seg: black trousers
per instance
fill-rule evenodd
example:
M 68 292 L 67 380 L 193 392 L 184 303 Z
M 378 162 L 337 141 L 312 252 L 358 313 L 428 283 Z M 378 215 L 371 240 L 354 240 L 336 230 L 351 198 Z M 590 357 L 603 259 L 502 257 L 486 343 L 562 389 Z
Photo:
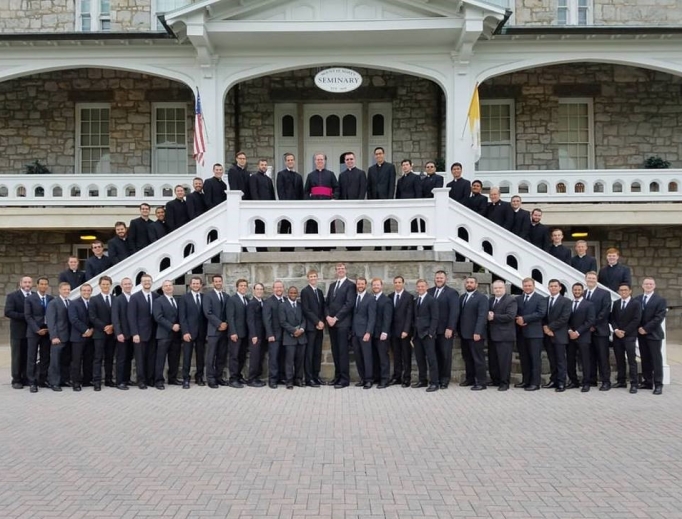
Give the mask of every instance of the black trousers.
M 306 331 L 306 335 L 307 343 L 305 347 L 304 367 L 305 381 L 310 382 L 318 379 L 321 368 L 321 364 L 323 336 L 323 330 Z
M 183 380 L 189 380 L 193 353 L 195 354 L 196 369 L 195 376 L 195 380 L 203 379 L 205 367 L 205 347 L 206 341 L 203 337 L 189 342 L 183 341 L 182 346 L 182 376 Z
M 223 375 L 227 362 L 227 340 L 226 332 L 219 332 L 219 335 L 211 336 L 207 336 L 205 364 L 207 382 L 212 383 L 216 383 L 223 379 Z
M 63 351 L 67 343 L 60 343 L 58 344 L 51 344 L 50 357 L 50 365 L 48 371 L 48 382 L 50 386 L 59 386 L 67 380 L 62 379 L 62 359 L 61 359 Z
M 350 385 L 350 371 L 349 348 L 349 328 L 345 327 L 339 328 L 335 326 L 329 328 L 332 353 L 335 367 L 335 379 L 339 384 Z
M 94 345 L 91 339 L 71 343 L 70 379 L 74 385 L 90 384 L 92 381 L 92 372 L 94 352 Z
M 465 364 L 466 380 L 481 386 L 487 386 L 487 381 L 484 344 L 484 340 L 464 339 L 461 339 L 463 352 L 466 348 L 469 353 L 465 360 Z
M 589 384 L 596 384 L 599 373 L 599 378 L 602 383 L 610 383 L 611 373 L 609 339 L 605 336 L 595 336 L 593 333 L 590 351 L 590 369 L 588 378 Z
M 48 371 L 50 360 L 50 340 L 47 334 L 41 336 L 32 333 L 27 339 L 27 357 L 26 372 L 28 381 L 30 385 L 34 385 L 47 383 Z M 38 353 L 40 355 L 38 360 Z
M 378 378 L 380 383 L 385 385 L 389 382 L 390 374 L 389 339 L 382 340 L 378 337 L 372 338 L 373 362 L 375 363 L 374 376 L 376 382 L 377 376 L 377 370 L 378 372 Z M 378 370 L 375 362 L 378 357 Z
M 27 380 L 26 374 L 27 364 L 27 338 L 10 338 L 11 358 L 11 370 L 12 384 L 18 383 L 23 385 Z
M 238 338 L 239 349 L 238 353 L 238 357 L 240 377 L 243 378 L 243 373 L 246 363 L 247 355 L 249 351 L 249 347 L 250 341 L 248 337 Z
M 544 340 L 545 349 L 547 353 L 550 366 L 550 381 L 558 385 L 566 385 L 567 368 L 566 344 L 557 343 L 553 338 L 547 336 Z
M 72 351 L 71 343 L 68 342 L 63 344 L 62 350 L 60 356 L 60 371 L 61 381 L 62 385 L 70 380 L 70 365 L 71 361 Z
M 268 358 L 269 384 L 277 384 L 280 379 L 281 381 L 280 368 L 280 350 L 284 350 L 286 353 L 286 349 L 281 345 L 281 341 L 277 340 L 268 343 Z
M 132 355 L 130 355 L 130 348 L 132 344 L 132 341 L 129 337 L 122 342 L 116 341 L 116 350 L 115 354 L 116 360 L 116 384 L 120 385 L 124 384 L 130 380 L 130 371 L 128 367 L 132 361 Z
M 374 372 L 372 346 L 372 339 L 363 342 L 363 337 L 358 337 L 354 335 L 352 338 L 356 363 L 356 367 L 358 372 L 359 380 L 366 383 L 371 383 L 374 379 Z
M 420 383 L 430 382 L 430 384 L 439 384 L 439 373 L 436 353 L 435 350 L 435 337 L 426 336 L 422 338 L 415 335 L 413 341 L 418 369 L 418 379 Z
M 244 362 L 242 362 L 242 352 L 244 348 L 243 344 L 246 338 L 242 339 L 238 338 L 236 342 L 228 337 L 227 340 L 228 360 L 229 382 L 238 381 L 244 377 L 242 372 L 245 361 L 245 355 L 244 358 Z
M 166 339 L 161 339 L 157 340 L 156 356 L 154 374 L 154 384 L 164 384 L 164 370 L 167 359 L 168 361 L 168 372 L 167 374 L 169 382 L 177 380 L 181 347 L 181 339 L 180 332 L 174 332 Z
M 641 360 L 641 369 L 643 381 L 648 384 L 659 385 L 663 385 L 663 369 L 662 346 L 662 340 L 651 339 L 646 335 L 639 335 L 638 338 Z
M 626 383 L 626 355 L 627 357 L 627 364 L 629 372 L 629 380 L 631 384 L 637 384 L 638 378 L 637 371 L 638 371 L 636 359 L 636 341 L 634 337 L 617 338 L 614 334 L 613 345 L 617 368 L 617 383 Z
M 141 341 L 138 343 L 134 343 L 134 353 L 136 368 L 137 380 L 138 384 L 154 385 L 155 381 L 156 353 L 156 339 L 151 339 L 148 341 Z
M 103 338 L 94 339 L 93 381 L 95 383 L 101 383 L 102 379 L 102 362 L 104 361 L 105 382 L 113 382 L 113 363 L 116 344 L 116 338 L 113 333 Z
M 567 362 L 567 371 L 569 380 L 578 386 L 580 383 L 577 372 L 577 360 L 579 355 L 582 365 L 582 385 L 589 385 L 589 376 L 592 371 L 591 364 L 591 347 L 589 342 L 579 342 L 575 340 L 571 340 L 566 350 Z
M 444 334 L 438 334 L 435 340 L 437 360 L 439 369 L 439 376 L 440 384 L 446 386 L 450 384 L 452 369 L 452 356 L 454 341 L 454 332 L 453 335 L 450 339 L 446 338 Z
M 460 346 L 461 352 L 465 365 L 465 382 L 468 384 L 475 384 L 475 373 L 474 360 L 471 353 L 471 349 L 468 343 L 465 339 L 460 339 Z
M 264 338 L 259 337 L 255 346 L 249 338 L 249 363 L 248 380 L 252 380 L 259 379 L 262 374 L 262 364 L 265 353 L 263 348 L 264 346 Z
M 512 360 L 513 341 L 488 341 L 488 364 L 490 376 L 493 383 L 499 385 L 510 385 L 510 379 Z
M 541 355 L 543 344 L 543 338 L 522 338 L 517 341 L 524 385 L 532 385 L 539 386 L 541 379 Z
M 393 357 L 394 366 L 393 373 L 393 378 L 408 384 L 411 382 L 412 365 L 412 350 L 411 339 L 409 336 L 405 338 L 395 337 L 391 337 L 391 346 Z
M 297 374 L 301 372 L 303 368 L 304 352 L 304 345 L 301 344 L 297 345 L 285 345 L 286 357 L 285 363 L 286 381 L 287 384 L 293 384 L 296 379 L 297 381 Z
M 125 359 L 124 374 L 127 378 L 126 377 L 126 382 L 132 380 L 132 363 L 134 359 L 134 345 L 131 338 L 126 340 L 127 347 Z

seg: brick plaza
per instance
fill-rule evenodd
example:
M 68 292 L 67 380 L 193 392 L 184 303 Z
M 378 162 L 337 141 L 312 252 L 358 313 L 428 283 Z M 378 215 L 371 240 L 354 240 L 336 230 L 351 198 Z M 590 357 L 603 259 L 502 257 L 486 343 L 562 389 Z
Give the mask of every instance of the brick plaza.
M 80 395 L 67 388 L 60 394 L 42 388 L 37 395 L 10 389 L 8 368 L 1 369 L 0 402 L 0 515 L 1 519 L 80 518 L 319 518 L 600 518 L 681 518 L 682 510 L 682 364 L 672 364 L 672 383 L 660 398 L 645 390 L 634 396 L 623 390 L 555 393 L 549 389 L 530 394 L 521 390 L 473 392 L 457 387 L 427 395 L 423 389 L 297 388 L 293 390 L 206 388 L 119 391 L 110 387 L 97 394 L 87 387 Z

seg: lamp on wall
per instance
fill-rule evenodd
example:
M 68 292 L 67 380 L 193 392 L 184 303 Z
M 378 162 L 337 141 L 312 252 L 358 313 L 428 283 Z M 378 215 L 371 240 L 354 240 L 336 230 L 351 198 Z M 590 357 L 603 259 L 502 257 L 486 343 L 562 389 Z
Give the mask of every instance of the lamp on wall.
M 587 229 L 585 228 L 573 228 L 571 231 L 571 237 L 575 239 L 585 239 L 588 237 L 589 233 Z
M 93 241 L 97 239 L 97 237 L 95 233 L 91 231 L 83 231 L 79 236 L 82 241 L 84 241 L 88 242 Z

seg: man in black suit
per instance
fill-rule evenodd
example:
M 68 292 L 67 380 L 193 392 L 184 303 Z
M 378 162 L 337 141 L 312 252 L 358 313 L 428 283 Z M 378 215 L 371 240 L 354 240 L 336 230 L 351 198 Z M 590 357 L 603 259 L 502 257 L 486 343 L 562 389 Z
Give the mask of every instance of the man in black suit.
M 104 255 L 103 241 L 97 240 L 91 244 L 93 255 L 90 256 L 86 262 L 85 279 L 90 280 L 102 273 L 112 266 L 112 263 L 108 256 Z
M 367 200 L 390 199 L 395 198 L 396 178 L 396 171 L 393 164 L 385 161 L 385 151 L 383 147 L 376 147 L 374 151 L 375 164 L 368 168 L 367 196 Z M 384 223 L 384 232 L 388 234 L 391 230 L 390 223 L 387 219 Z
M 196 177 L 193 180 L 193 190 L 186 198 L 187 210 L 190 221 L 201 215 L 207 211 L 207 206 L 204 191 L 204 186 L 203 179 Z
M 478 214 L 485 217 L 486 215 L 488 204 L 488 198 L 482 194 L 482 182 L 479 180 L 474 180 L 471 184 L 471 193 L 468 199 L 466 200 L 464 205 Z
M 4 316 L 10 319 L 10 337 L 11 367 L 12 387 L 15 389 L 22 389 L 27 380 L 26 374 L 27 362 L 27 324 L 24 310 L 25 300 L 30 296 L 33 283 L 32 277 L 24 276 L 19 283 L 19 289 L 8 294 L 6 300 L 4 311 Z
M 162 238 L 169 233 L 169 229 L 166 220 L 164 207 L 157 207 L 155 210 L 156 221 L 151 224 L 148 229 L 149 239 L 150 244 L 155 242 Z
M 306 344 L 304 362 L 305 384 L 311 387 L 319 387 L 323 384 L 319 375 L 321 367 L 321 354 L 323 338 L 325 317 L 325 304 L 324 293 L 317 287 L 318 275 L 317 270 L 309 270 L 307 274 L 308 285 L 302 289 L 300 294 L 302 311 L 305 318 Z
M 253 297 L 248 303 L 246 310 L 246 317 L 249 346 L 249 369 L 247 383 L 250 387 L 262 387 L 266 385 L 260 378 L 262 374 L 262 365 L 265 352 L 265 329 L 263 317 L 263 303 L 264 285 L 261 283 L 255 283 L 252 292 Z
M 295 169 L 295 156 L 290 153 L 286 153 L 284 157 L 286 168 L 278 172 L 276 177 L 277 193 L 279 200 L 304 200 L 304 187 L 302 177 Z M 291 234 L 291 221 L 284 219 L 280 222 L 279 234 Z M 293 248 L 282 248 L 281 251 L 293 251 Z
M 226 311 L 229 339 L 228 344 L 229 366 L 230 377 L 229 382 L 229 386 L 235 388 L 242 388 L 246 381 L 243 374 L 246 358 L 249 347 L 248 332 L 246 318 L 246 309 L 248 305 L 248 299 L 246 296 L 248 289 L 248 282 L 244 279 L 238 279 L 236 282 L 237 293 L 233 295 L 227 300 Z
M 65 282 L 69 283 L 72 290 L 76 288 L 85 282 L 85 272 L 78 269 L 79 265 L 78 257 L 71 255 L 67 261 L 67 269 L 63 271 L 59 274 L 58 283 Z
M 169 233 L 181 227 L 190 221 L 188 206 L 185 199 L 185 188 L 181 185 L 175 185 L 174 190 L 176 198 L 168 202 L 165 207 L 166 224 Z
M 68 317 L 69 295 L 71 290 L 69 282 L 61 282 L 58 288 L 59 296 L 51 300 L 47 307 L 45 319 L 47 326 L 51 344 L 50 357 L 50 364 L 48 374 L 48 384 L 55 391 L 62 391 L 61 385 L 68 380 L 62 379 L 62 352 L 69 342 L 70 336 L 70 325 Z
M 447 285 L 447 274 L 442 270 L 435 272 L 434 285 L 427 292 L 436 299 L 439 309 L 439 316 L 436 339 L 435 338 L 436 353 L 439 370 L 439 389 L 446 389 L 450 383 L 452 368 L 452 352 L 454 344 L 454 339 L 459 317 L 460 304 L 458 291 Z
M 459 301 L 460 309 L 458 330 L 461 341 L 462 354 L 465 362 L 466 379 L 459 385 L 465 387 L 470 386 L 473 391 L 485 390 L 487 386 L 487 380 L 484 348 L 487 329 L 487 323 L 489 302 L 485 296 L 477 290 L 478 284 L 477 279 L 470 276 L 465 279 L 465 286 L 466 292 L 460 296 Z
M 383 281 L 379 278 L 373 278 L 371 282 L 371 287 L 373 295 L 376 300 L 376 316 L 372 342 L 373 355 L 374 361 L 378 358 L 379 364 L 379 369 L 374 369 L 375 374 L 379 372 L 379 382 L 377 386 L 378 389 L 388 388 L 390 376 L 390 365 L 389 348 L 393 318 L 393 305 L 392 300 L 383 293 Z
M 421 179 L 422 187 L 422 198 L 434 198 L 433 189 L 438 188 L 442 188 L 444 184 L 443 176 L 436 173 L 436 164 L 432 161 L 428 161 L 425 165 L 425 171 L 426 175 Z
M 351 330 L 359 381 L 355 386 L 370 389 L 372 386 L 374 376 L 372 346 L 372 336 L 374 332 L 376 317 L 376 299 L 366 291 L 367 285 L 367 279 L 361 276 L 356 279 L 356 287 L 355 304 L 353 310 L 352 328 Z
M 214 176 L 204 181 L 203 186 L 204 198 L 207 209 L 207 211 L 226 201 L 226 196 L 227 186 L 223 180 L 224 168 L 222 164 L 217 163 L 213 165 L 212 170 Z
M 596 386 L 598 373 L 601 381 L 600 391 L 608 391 L 611 387 L 610 351 L 609 342 L 610 331 L 609 320 L 612 305 L 611 294 L 607 291 L 598 287 L 597 275 L 596 271 L 588 271 L 585 276 L 586 288 L 584 298 L 588 301 L 592 302 L 595 308 L 595 322 L 591 328 L 590 369 L 588 381 L 591 386 Z
M 157 343 L 154 376 L 155 387 L 159 390 L 164 390 L 164 368 L 168 359 L 168 385 L 178 385 L 177 375 L 181 348 L 181 330 L 178 304 L 173 295 L 174 289 L 172 280 L 164 280 L 162 284 L 163 294 L 153 301 L 153 316 L 156 323 L 156 339 Z
M 490 189 L 488 206 L 486 210 L 486 217 L 493 222 L 507 230 L 511 231 L 514 221 L 514 213 L 511 204 L 500 199 L 500 191 L 498 187 L 494 187 Z
M 449 196 L 451 199 L 466 206 L 471 194 L 471 183 L 462 177 L 463 168 L 461 163 L 456 162 L 451 165 L 451 172 L 453 179 L 452 181 L 448 183 L 446 187 L 450 188 Z
M 112 309 L 114 297 L 111 292 L 112 280 L 109 276 L 102 276 L 99 280 L 100 293 L 90 299 L 89 316 L 94 332 L 94 349 L 93 382 L 95 391 L 101 391 L 102 375 L 102 363 L 104 360 L 105 382 L 106 387 L 114 387 L 113 376 L 113 365 L 116 342 L 116 338 L 112 321 Z
M 426 392 L 433 392 L 439 390 L 439 373 L 435 345 L 439 314 L 438 302 L 427 292 L 427 281 L 420 279 L 416 282 L 417 296 L 414 303 L 414 332 L 413 341 L 418 368 L 419 383 L 411 387 L 418 388 L 427 387 Z
M 263 307 L 263 319 L 268 347 L 268 386 L 272 389 L 277 389 L 277 383 L 280 379 L 280 372 L 285 371 L 281 365 L 281 357 L 280 350 L 285 349 L 282 345 L 282 328 L 279 319 L 279 305 L 284 302 L 284 284 L 278 280 L 273 283 L 273 293 L 269 298 L 265 300 Z
M 159 295 L 150 291 L 153 282 L 151 276 L 144 274 L 141 278 L 142 290 L 133 294 L 128 303 L 127 314 L 134 350 L 138 389 L 147 389 L 148 385 L 154 385 L 154 373 L 156 361 L 156 344 L 155 337 L 156 326 L 153 316 L 153 302 Z
M 566 264 L 570 264 L 571 258 L 571 251 L 567 247 L 562 244 L 563 238 L 563 233 L 561 229 L 556 228 L 552 230 L 551 234 L 551 238 L 552 244 L 551 244 L 548 252 L 553 256 Z
M 517 315 L 516 319 L 517 331 L 517 343 L 523 378 L 522 382 L 513 387 L 523 388 L 527 391 L 535 391 L 540 389 L 541 369 L 541 355 L 544 335 L 542 326 L 542 322 L 546 314 L 547 304 L 544 297 L 535 292 L 535 281 L 531 278 L 524 278 L 522 282 L 523 294 L 516 297 L 517 305 Z
M 138 252 L 150 244 L 149 239 L 149 226 L 151 226 L 152 222 L 149 218 L 151 209 L 150 205 L 146 203 L 142 203 L 139 208 L 140 212 L 140 217 L 131 220 L 129 225 L 128 238 L 130 241 L 133 253 Z
M 196 367 L 195 378 L 196 385 L 205 386 L 204 378 L 205 360 L 205 349 L 207 330 L 207 322 L 203 309 L 202 278 L 198 276 L 193 276 L 190 281 L 190 290 L 179 300 L 179 307 L 180 325 L 182 337 L 182 363 L 183 389 L 190 389 L 190 373 L 193 351 L 195 354 Z
M 622 284 L 631 285 L 631 273 L 630 268 L 623 264 L 619 263 L 619 257 L 620 251 L 616 248 L 609 248 L 606 252 L 607 264 L 599 270 L 598 282 L 610 289 L 614 291 L 619 291 Z
M 120 295 L 114 298 L 111 313 L 111 319 L 116 339 L 116 387 L 120 390 L 128 390 L 130 384 L 131 378 L 132 359 L 134 355 L 134 349 L 128 322 L 127 309 L 132 293 L 133 284 L 131 279 L 126 277 L 122 279 L 120 284 L 122 291 Z
M 506 287 L 504 282 L 500 280 L 495 280 L 492 285 L 493 294 L 489 300 L 489 310 L 487 315 L 488 323 L 488 356 L 491 385 L 498 386 L 498 391 L 508 391 L 510 384 L 510 379 L 513 347 L 516 335 L 515 320 L 517 313 L 517 302 L 513 296 L 506 294 Z
M 589 377 L 592 369 L 590 353 L 591 335 L 591 329 L 594 325 L 595 319 L 595 305 L 584 299 L 584 289 L 582 283 L 575 283 L 572 287 L 573 299 L 571 306 L 571 314 L 569 320 L 569 328 L 568 332 L 570 341 L 567 350 L 567 369 L 571 387 L 581 386 L 581 392 L 590 392 Z M 578 379 L 576 367 L 578 352 L 581 358 L 583 379 L 581 384 Z
M 235 156 L 235 164 L 229 169 L 227 174 L 229 189 L 232 191 L 242 191 L 242 200 L 250 200 L 249 185 L 250 172 L 246 169 L 247 159 L 246 154 L 240 150 Z
M 26 371 L 31 393 L 38 392 L 38 384 L 47 388 L 47 379 L 50 360 L 50 341 L 45 316 L 47 307 L 53 297 L 47 293 L 49 288 L 49 279 L 43 276 L 37 279 L 37 292 L 31 293 L 24 301 L 24 314 L 27 325 L 27 364 Z M 40 364 L 38 364 L 38 352 L 40 352 Z
M 131 240 L 127 236 L 128 231 L 124 222 L 119 221 L 115 223 L 115 233 L 116 235 L 107 242 L 107 253 L 112 265 L 115 265 L 124 260 L 134 253 Z
M 395 291 L 388 296 L 393 306 L 393 319 L 391 329 L 391 345 L 394 363 L 393 377 L 390 381 L 391 385 L 401 384 L 405 388 L 409 388 L 411 384 L 412 360 L 412 347 L 411 342 L 414 312 L 413 308 L 414 296 L 404 289 L 404 277 L 396 276 L 393 281 Z
M 655 292 L 656 285 L 653 277 L 645 277 L 642 282 L 643 294 L 634 299 L 640 303 L 642 310 L 642 315 L 638 330 L 638 340 L 641 358 L 642 382 L 638 387 L 642 389 L 653 389 L 653 393 L 657 395 L 662 394 L 663 378 L 662 342 L 665 337 L 662 324 L 667 312 L 667 301 Z
M 624 283 L 617 289 L 621 299 L 613 304 L 609 320 L 613 331 L 613 347 L 618 371 L 616 388 L 626 388 L 626 354 L 629 367 L 630 393 L 637 393 L 638 383 L 636 353 L 636 345 L 637 333 L 640 326 L 642 312 L 641 303 L 631 297 L 631 286 Z
M 534 208 L 531 213 L 531 224 L 529 232 L 530 242 L 531 243 L 542 250 L 547 251 L 549 250 L 550 244 L 549 230 L 545 225 L 541 223 L 542 213 L 542 209 Z
M 549 382 L 542 388 L 555 388 L 555 392 L 563 392 L 566 388 L 567 362 L 566 357 L 566 348 L 569 342 L 568 329 L 568 324 L 571 314 L 571 301 L 560 294 L 561 290 L 561 283 L 556 279 L 551 279 L 548 284 L 550 296 L 547 300 L 547 310 L 543 322 L 544 344 L 548 357 L 551 371 Z M 569 388 L 578 387 L 569 384 Z
M 588 246 L 586 240 L 578 240 L 575 245 L 575 250 L 576 254 L 571 258 L 570 263 L 571 266 L 584 274 L 591 271 L 597 271 L 597 263 L 595 258 L 587 254 Z
M 521 208 L 522 200 L 519 195 L 516 195 L 511 198 L 510 204 L 513 211 L 513 222 L 511 230 L 514 234 L 527 241 L 530 239 L 530 232 L 531 220 L 530 213 L 524 209 Z
M 355 284 L 346 278 L 346 265 L 340 262 L 336 266 L 337 280 L 329 286 L 326 301 L 326 322 L 328 326 L 332 352 L 335 368 L 335 377 L 329 384 L 338 389 L 347 387 L 350 383 L 349 352 L 349 337 L 352 321 L 352 314 L 355 300 L 356 290 Z
M 297 302 L 298 292 L 297 288 L 292 286 L 288 291 L 288 296 L 287 300 L 280 304 L 278 309 L 279 315 L 279 320 L 283 329 L 282 340 L 283 345 L 286 349 L 286 388 L 291 390 L 295 386 L 303 387 L 301 380 L 296 378 L 302 370 L 304 348 L 306 343 L 305 324 L 305 318 L 302 311 L 300 303 Z
M 68 308 L 68 316 L 71 328 L 70 339 L 72 350 L 70 372 L 73 391 L 79 392 L 84 385 L 91 385 L 94 351 L 92 338 L 94 331 L 90 322 L 88 308 L 92 289 L 91 285 L 85 283 L 80 286 L 80 297 L 71 303 Z
M 207 383 L 210 388 L 215 389 L 222 385 L 228 385 L 223 376 L 227 360 L 227 330 L 228 326 L 226 317 L 227 295 L 223 290 L 223 277 L 215 273 L 212 277 L 213 289 L 206 293 L 203 298 L 203 311 L 207 321 L 206 375 Z

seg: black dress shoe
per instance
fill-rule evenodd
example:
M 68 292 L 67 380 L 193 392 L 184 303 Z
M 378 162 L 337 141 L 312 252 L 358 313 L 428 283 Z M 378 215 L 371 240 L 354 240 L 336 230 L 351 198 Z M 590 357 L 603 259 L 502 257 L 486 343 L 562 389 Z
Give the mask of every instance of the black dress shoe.
M 180 380 L 176 379 L 169 379 L 168 381 L 168 385 L 182 385 L 182 383 Z
M 124 383 L 128 386 L 130 386 L 135 385 L 132 380 L 128 380 Z
M 566 385 L 566 389 L 576 389 L 581 387 L 579 384 L 573 381 L 571 381 Z
M 638 391 L 637 386 L 633 384 L 630 387 L 629 393 L 634 394 L 636 394 Z
M 76 392 L 80 392 L 82 388 L 81 385 L 77 384 L 73 384 L 72 389 Z
M 484 385 L 481 385 L 477 384 L 473 386 L 472 385 L 470 389 L 473 391 L 480 391 L 485 390 L 488 388 Z
M 155 388 L 158 390 L 165 390 L 165 385 L 162 383 L 157 383 L 156 385 L 155 383 Z
M 258 379 L 254 379 L 254 380 L 249 381 L 247 385 L 250 387 L 257 387 L 259 388 L 264 386 L 265 385 L 262 381 Z
M 326 383 L 328 384 L 326 385 L 334 386 L 338 384 L 339 382 L 338 378 L 334 378 Z
M 389 385 L 398 385 L 402 383 L 401 379 L 397 378 L 394 378 L 389 381 Z
M 304 387 L 304 383 L 300 380 L 295 380 L 294 382 L 294 386 L 297 387 Z
M 30 392 L 33 393 L 37 393 L 38 391 L 38 386 L 34 384 L 30 386 Z
M 12 388 L 15 389 L 23 389 L 23 385 L 24 384 L 15 382 L 13 383 L 12 384 Z
M 310 381 L 306 383 L 307 388 L 308 387 L 318 388 L 321 386 L 315 381 Z
M 536 391 L 540 389 L 540 387 L 536 385 L 529 385 L 524 388 L 525 391 Z
M 51 389 L 56 392 L 61 392 L 62 390 L 61 386 L 59 385 L 53 385 L 52 384 Z
M 243 376 L 239 376 L 238 378 L 238 382 L 243 385 L 244 385 L 248 382 L 246 380 Z
M 500 383 L 496 381 L 489 381 L 487 384 L 487 386 L 498 387 L 500 386 Z
M 611 388 L 611 384 L 609 383 L 602 383 L 602 384 L 599 389 L 599 391 L 609 391 Z
M 313 381 L 316 383 L 320 386 L 327 385 L 327 382 L 326 382 L 319 378 L 317 378 Z
M 269 388 L 273 389 L 277 389 L 278 385 L 274 383 L 270 383 L 269 386 Z
M 408 382 L 404 382 L 400 385 L 404 388 L 410 388 L 411 386 L 412 385 Z
M 373 383 L 371 382 L 367 382 L 363 385 L 363 389 L 371 389 L 373 385 Z
M 195 383 L 196 383 L 197 386 L 206 386 L 206 384 L 202 378 L 197 378 Z
M 208 387 L 212 389 L 216 389 L 220 387 L 216 382 L 208 382 Z
M 119 384 L 115 386 L 115 387 L 120 390 L 127 390 L 130 388 L 127 385 L 123 384 Z
M 101 391 L 101 384 L 97 383 L 95 383 L 94 386 L 94 391 L 98 392 Z
M 139 383 L 138 386 L 139 389 L 142 390 L 146 390 L 148 386 L 144 383 Z
M 566 387 L 562 385 L 559 385 L 555 387 L 555 392 L 564 392 L 566 389 Z
M 517 388 L 525 388 L 529 385 L 522 382 L 521 383 L 517 383 L 512 387 Z
M 652 390 L 653 388 L 653 384 L 648 382 L 641 382 L 638 387 L 639 389 L 643 389 Z
M 611 387 L 615 388 L 627 388 L 627 386 L 626 382 L 618 382 Z
M 381 383 L 376 386 L 377 389 L 384 389 L 388 387 L 388 384 L 386 383 Z
M 353 385 L 356 387 L 363 387 L 365 385 L 364 381 L 360 381 L 356 383 Z
M 340 389 L 345 388 L 349 386 L 349 384 L 338 383 L 334 385 L 335 390 L 336 389 Z
M 39 383 L 39 386 L 43 388 L 50 388 L 50 386 L 48 382 L 46 381 L 44 381 Z
M 72 387 L 72 386 L 71 382 L 67 381 L 60 384 L 62 385 L 60 386 L 65 387 Z
M 414 388 L 424 388 L 428 387 L 428 384 L 425 382 L 419 382 L 412 386 Z
M 228 386 L 229 384 L 228 382 L 223 379 L 219 379 L 215 382 L 219 385 L 222 386 Z
M 439 386 L 441 390 L 444 390 L 448 388 L 448 385 L 446 384 L 440 384 Z
M 551 381 L 541 386 L 542 388 L 547 389 L 556 388 L 557 386 L 557 384 L 553 381 Z
M 294 388 L 293 384 L 286 384 L 286 389 L 289 390 L 293 390 Z
M 245 386 L 237 380 L 232 380 L 234 381 L 229 382 L 228 386 L 232 388 L 242 388 Z
M 105 384 L 103 384 L 107 387 L 116 387 L 116 384 L 112 381 L 105 381 Z
M 582 385 L 581 392 L 586 393 L 584 392 L 589 392 L 591 387 L 589 384 Z
M 459 383 L 459 386 L 462 387 L 468 387 L 476 385 L 474 383 L 474 382 L 465 380 L 465 381 Z
M 433 392 L 438 391 L 439 387 L 439 386 L 435 384 L 428 385 L 426 392 Z
M 184 380 L 182 384 L 182 388 L 184 389 L 188 389 L 190 388 L 190 384 L 189 380 Z
M 661 395 L 662 393 L 662 385 L 657 385 L 654 387 L 653 394 L 656 395 Z
M 506 391 L 509 389 L 509 385 L 507 384 L 501 383 L 498 387 L 497 391 Z
M 82 387 L 91 387 L 93 386 L 92 382 L 83 382 L 82 385 Z

